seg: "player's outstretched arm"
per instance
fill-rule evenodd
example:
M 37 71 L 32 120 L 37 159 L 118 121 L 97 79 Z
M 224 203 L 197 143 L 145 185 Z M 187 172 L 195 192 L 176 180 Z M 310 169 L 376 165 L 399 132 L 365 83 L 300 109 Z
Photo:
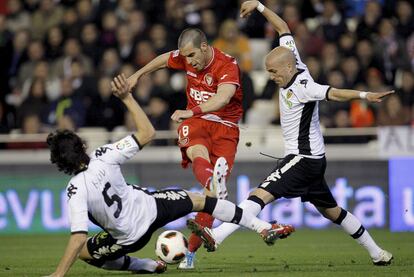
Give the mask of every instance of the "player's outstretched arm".
M 395 92 L 394 91 L 394 90 L 383 92 L 367 92 L 348 89 L 342 89 L 330 88 L 327 95 L 327 100 L 343 102 L 348 101 L 355 99 L 365 99 L 369 102 L 376 103 L 382 102 L 383 99 L 387 96 Z
M 249 16 L 250 14 L 256 10 L 257 10 L 262 13 L 269 22 L 273 27 L 279 34 L 290 33 L 290 31 L 286 22 L 276 14 L 268 8 L 266 7 L 258 1 L 245 1 L 241 6 L 240 13 L 240 17 L 244 18 Z
M 49 277 L 56 277 L 65 276 L 65 275 L 69 270 L 72 265 L 78 257 L 81 250 L 85 243 L 86 243 L 87 237 L 86 233 L 75 233 L 77 234 L 72 234 L 69 241 L 67 246 L 63 257 L 62 257 L 56 270 L 53 274 L 49 275 Z
M 155 71 L 163 68 L 167 67 L 167 63 L 171 52 L 167 52 L 158 56 L 151 61 L 128 78 L 127 80 L 130 86 L 130 90 L 132 90 L 136 85 L 140 77 L 144 75 Z
M 111 83 L 112 89 L 114 95 L 121 99 L 121 100 L 127 108 L 129 112 L 131 112 L 137 131 L 135 135 L 140 145 L 143 146 L 149 142 L 154 138 L 155 134 L 155 130 L 152 124 L 145 113 L 129 92 L 130 90 L 130 85 L 124 74 L 116 76 Z

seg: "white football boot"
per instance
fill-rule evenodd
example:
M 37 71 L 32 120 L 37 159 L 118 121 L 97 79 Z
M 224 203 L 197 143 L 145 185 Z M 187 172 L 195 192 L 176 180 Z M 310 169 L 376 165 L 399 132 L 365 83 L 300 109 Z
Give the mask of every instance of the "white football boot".
M 226 186 L 226 179 L 228 172 L 229 169 L 228 164 L 225 158 L 223 157 L 219 157 L 216 162 L 214 168 L 212 180 L 211 185 L 211 190 L 215 192 L 217 198 L 220 199 L 226 199 L 228 195 L 227 189 Z
M 389 252 L 385 250 L 382 250 L 380 253 L 378 258 L 372 259 L 374 265 L 381 266 L 385 266 L 390 265 L 393 258 L 393 255 Z

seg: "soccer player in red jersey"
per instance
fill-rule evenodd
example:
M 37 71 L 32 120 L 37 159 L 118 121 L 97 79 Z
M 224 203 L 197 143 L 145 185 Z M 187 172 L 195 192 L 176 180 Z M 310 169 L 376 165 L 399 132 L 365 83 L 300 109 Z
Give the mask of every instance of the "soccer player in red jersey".
M 128 78 L 130 87 L 134 87 L 141 76 L 165 67 L 186 71 L 187 80 L 187 106 L 186 110 L 176 110 L 171 117 L 174 121 L 182 123 L 178 129 L 178 143 L 182 153 L 182 165 L 185 169 L 191 162 L 194 175 L 199 182 L 205 189 L 205 193 L 210 196 L 209 189 L 212 181 L 221 183 L 225 186 L 225 179 L 227 172 L 219 178 L 213 178 L 214 165 L 228 168 L 229 172 L 232 168 L 239 139 L 239 133 L 238 122 L 242 115 L 242 89 L 240 83 L 240 70 L 236 60 L 232 57 L 209 45 L 205 35 L 200 29 L 190 28 L 182 32 L 178 41 L 178 50 L 161 54 Z M 189 242 L 189 252 L 185 260 L 180 264 L 179 268 L 186 269 L 194 268 L 193 260 L 195 251 L 201 246 L 201 239 L 192 233 Z M 197 213 L 196 222 L 208 227 L 212 226 L 214 218 L 204 213 Z M 224 186 L 221 197 L 225 197 L 227 193 Z

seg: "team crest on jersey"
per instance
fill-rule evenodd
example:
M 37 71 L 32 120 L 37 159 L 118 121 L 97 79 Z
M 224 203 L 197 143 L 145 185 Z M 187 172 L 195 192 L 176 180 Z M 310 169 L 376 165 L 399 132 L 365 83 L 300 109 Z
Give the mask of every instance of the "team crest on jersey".
M 179 146 L 182 147 L 186 146 L 189 142 L 189 138 L 187 137 L 183 138 L 178 141 Z
M 288 107 L 290 109 L 291 109 L 293 105 L 292 101 L 289 100 L 293 94 L 293 91 L 289 89 L 289 90 L 286 94 L 286 95 L 281 94 L 283 100 Z
M 116 143 L 116 147 L 118 150 L 122 150 L 126 148 L 125 147 L 129 148 L 133 146 L 131 144 L 127 139 L 124 139 L 120 140 L 120 141 Z
M 208 74 L 205 74 L 204 78 L 204 82 L 209 86 L 211 86 L 213 83 L 213 78 L 211 74 L 207 73 Z

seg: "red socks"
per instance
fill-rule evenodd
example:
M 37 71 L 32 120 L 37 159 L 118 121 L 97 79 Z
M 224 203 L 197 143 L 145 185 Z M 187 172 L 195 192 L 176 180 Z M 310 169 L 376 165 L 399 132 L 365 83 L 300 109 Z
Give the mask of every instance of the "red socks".
M 200 212 L 198 212 L 195 218 L 196 222 L 203 226 L 210 228 L 212 227 L 214 219 L 215 218 L 210 215 L 206 213 Z M 189 243 L 188 250 L 191 252 L 195 252 L 202 245 L 202 241 L 200 237 L 192 233 L 189 238 Z
M 201 185 L 206 188 L 209 189 L 210 181 L 213 175 L 213 165 L 207 160 L 203 158 L 199 157 L 196 157 L 192 163 L 193 174 Z
M 208 160 L 198 157 L 193 160 L 192 165 L 193 173 L 196 178 L 201 185 L 209 190 L 211 179 L 213 175 L 213 166 Z M 213 223 L 214 219 L 212 216 L 206 213 L 198 212 L 195 218 L 196 222 L 203 226 L 211 227 Z M 191 234 L 189 240 L 189 244 L 188 249 L 190 252 L 194 252 L 202 245 L 202 240 L 196 234 Z

